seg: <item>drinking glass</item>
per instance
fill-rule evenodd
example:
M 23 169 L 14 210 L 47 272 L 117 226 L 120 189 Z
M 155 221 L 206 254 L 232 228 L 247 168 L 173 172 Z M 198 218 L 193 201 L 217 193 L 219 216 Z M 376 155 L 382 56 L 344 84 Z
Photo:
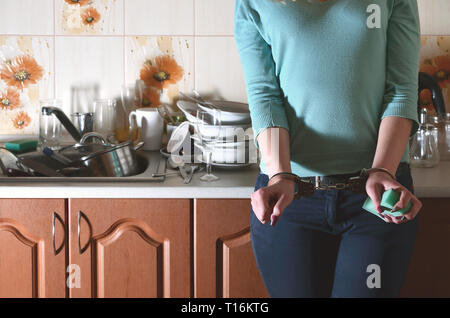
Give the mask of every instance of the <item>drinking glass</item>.
M 121 92 L 120 107 L 117 107 L 116 116 L 115 135 L 116 141 L 123 142 L 129 139 L 130 135 L 130 126 L 129 117 L 130 113 L 140 107 L 141 102 L 142 98 L 139 90 L 140 84 L 137 89 L 136 86 L 125 86 L 125 85 L 121 87 Z M 136 127 L 131 133 L 131 140 L 138 140 L 138 132 L 137 123 L 133 126 Z
M 206 173 L 199 179 L 207 182 L 215 181 L 220 178 L 216 176 L 212 173 L 212 168 L 211 164 L 213 147 L 217 142 L 219 138 L 221 129 L 221 114 L 219 110 L 211 110 L 207 111 L 201 110 L 197 110 L 196 121 L 196 130 L 199 138 L 201 150 L 205 153 L 206 157 Z
M 107 140 L 111 142 L 114 135 L 115 124 L 116 114 L 116 104 L 117 104 L 115 99 L 99 99 L 94 101 L 93 105 L 94 109 L 94 131 L 100 134 Z
M 419 167 L 432 167 L 436 166 L 439 162 L 440 158 L 437 143 L 436 136 L 437 132 L 437 128 L 430 124 L 425 124 L 420 126 L 413 138 L 410 150 L 410 162 L 412 166 Z
M 39 148 L 42 149 L 48 147 L 54 150 L 57 150 L 61 148 L 60 142 L 61 138 L 61 124 L 58 118 L 52 113 L 48 113 L 43 107 L 56 107 L 61 109 L 62 104 L 62 100 L 50 99 L 48 100 L 41 100 L 40 103 L 39 129 Z

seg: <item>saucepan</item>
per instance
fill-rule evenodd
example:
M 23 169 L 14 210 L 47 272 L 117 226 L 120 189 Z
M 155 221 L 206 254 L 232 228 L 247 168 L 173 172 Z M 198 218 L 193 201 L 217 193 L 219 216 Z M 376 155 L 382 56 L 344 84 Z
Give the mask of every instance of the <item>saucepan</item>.
M 82 167 L 81 174 L 85 174 L 96 177 L 124 177 L 137 174 L 139 173 L 139 167 L 137 155 L 137 151 L 144 145 L 144 142 L 140 142 L 134 145 L 132 141 L 126 141 L 119 144 L 108 144 L 99 133 L 92 132 L 83 135 L 79 143 L 61 150 L 60 153 L 72 160 L 72 165 L 77 165 Z M 85 143 L 88 138 L 94 138 L 100 140 L 101 143 Z

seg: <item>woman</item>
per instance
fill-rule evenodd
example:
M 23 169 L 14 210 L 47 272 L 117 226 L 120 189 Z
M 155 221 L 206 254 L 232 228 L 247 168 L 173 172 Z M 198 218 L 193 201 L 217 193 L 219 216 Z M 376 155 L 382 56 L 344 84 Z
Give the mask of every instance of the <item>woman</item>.
M 417 0 L 235 0 L 235 37 L 244 71 L 255 139 L 262 156 L 250 216 L 252 246 L 258 267 L 271 297 L 394 297 L 398 295 L 405 278 L 414 243 L 417 224 L 416 216 L 422 204 L 413 194 L 413 185 L 408 162 L 408 140 L 418 128 L 417 113 L 418 71 L 420 35 Z M 378 217 L 361 208 L 368 195 L 379 212 L 382 192 L 393 189 L 402 194 L 393 211 L 405 208 L 410 201 L 413 206 L 403 218 Z M 292 175 L 280 173 L 291 173 L 305 180 L 316 180 L 314 194 L 294 200 L 295 183 Z M 361 194 L 348 188 L 349 178 L 359 175 L 363 168 L 372 168 Z M 344 189 L 331 187 L 337 183 L 347 184 Z

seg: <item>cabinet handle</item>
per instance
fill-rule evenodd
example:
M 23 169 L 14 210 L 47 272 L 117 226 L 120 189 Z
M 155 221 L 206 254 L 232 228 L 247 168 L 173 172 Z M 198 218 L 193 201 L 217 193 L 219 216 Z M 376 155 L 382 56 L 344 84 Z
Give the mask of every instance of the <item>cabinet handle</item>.
M 79 253 L 82 254 L 86 251 L 90 244 L 90 240 L 92 232 L 91 226 L 89 221 L 86 215 L 81 211 L 79 211 L 78 214 L 78 241 Z M 89 232 L 89 239 L 85 246 L 83 248 L 81 245 L 81 218 L 83 218 L 86 222 L 88 224 Z
M 55 256 L 59 254 L 65 245 L 66 239 L 65 230 L 65 226 L 64 222 L 57 212 L 53 212 L 52 223 L 52 238 L 53 248 L 53 252 Z M 60 247 L 58 248 L 56 248 L 55 232 L 55 220 L 57 219 L 63 227 L 64 231 L 64 239 Z

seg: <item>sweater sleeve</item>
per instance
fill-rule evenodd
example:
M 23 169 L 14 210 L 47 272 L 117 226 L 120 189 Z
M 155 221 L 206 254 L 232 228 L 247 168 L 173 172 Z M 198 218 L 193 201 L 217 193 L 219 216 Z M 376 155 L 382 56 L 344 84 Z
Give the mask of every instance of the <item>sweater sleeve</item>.
M 390 116 L 396 116 L 411 119 L 413 122 L 410 137 L 416 132 L 419 126 L 417 110 L 418 90 L 419 57 L 420 45 L 420 26 L 418 8 L 416 0 L 395 0 L 393 9 L 389 21 L 387 33 L 387 61 L 386 88 L 384 98 L 384 108 L 381 119 Z
M 289 130 L 287 118 L 283 102 L 283 96 L 275 70 L 275 63 L 273 59 L 270 46 L 263 37 L 260 31 L 260 18 L 258 13 L 254 10 L 249 8 L 247 0 L 236 0 L 235 5 L 234 34 L 235 40 L 240 56 L 244 74 L 253 129 L 254 131 L 255 141 L 260 132 L 270 127 L 281 127 Z

